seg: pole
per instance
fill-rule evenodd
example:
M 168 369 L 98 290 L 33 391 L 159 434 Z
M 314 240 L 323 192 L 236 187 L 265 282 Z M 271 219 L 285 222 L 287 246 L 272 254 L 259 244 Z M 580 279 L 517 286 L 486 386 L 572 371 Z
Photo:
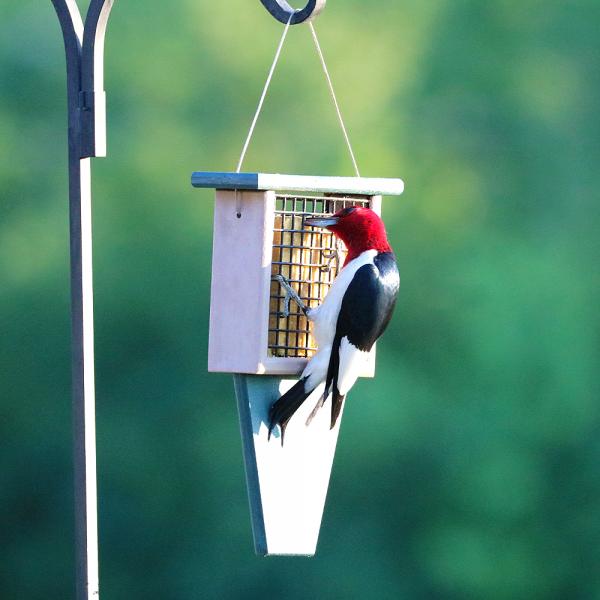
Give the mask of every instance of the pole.
M 103 47 L 107 21 L 113 0 L 91 0 L 84 26 L 75 0 L 52 0 L 61 25 L 65 46 L 67 74 L 68 144 L 70 240 L 72 351 L 73 442 L 74 466 L 76 600 L 97 600 L 99 596 L 95 412 L 93 302 L 92 257 L 91 173 L 90 156 L 105 156 L 105 117 L 103 83 Z
M 114 0 L 90 0 L 84 24 L 76 0 L 51 0 L 59 20 L 65 44 L 67 75 L 68 143 L 70 231 L 73 430 L 76 558 L 76 600 L 98 600 L 99 594 L 95 410 L 93 301 L 92 254 L 91 175 L 91 157 L 106 157 L 106 119 L 105 96 L 103 85 L 105 32 Z M 285 0 L 261 0 L 264 6 L 279 20 L 286 22 L 293 13 L 292 24 L 300 23 L 319 13 L 327 0 L 310 0 L 304 9 L 295 12 Z

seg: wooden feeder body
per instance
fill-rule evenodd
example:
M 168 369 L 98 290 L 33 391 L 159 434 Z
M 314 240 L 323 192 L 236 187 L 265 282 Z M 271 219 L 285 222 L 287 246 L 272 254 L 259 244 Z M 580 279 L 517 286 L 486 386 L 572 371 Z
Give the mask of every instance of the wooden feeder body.
M 293 301 L 289 304 L 290 316 L 283 316 L 286 293 L 272 276 L 284 275 L 308 306 L 315 307 L 322 302 L 343 264 L 347 252 L 342 243 L 329 231 L 304 225 L 304 218 L 334 213 L 347 206 L 368 206 L 380 214 L 381 196 L 370 196 L 285 194 L 271 190 L 265 191 L 216 190 L 208 363 L 209 371 L 269 375 L 298 375 L 316 351 L 308 320 Z M 361 376 L 372 377 L 374 373 L 374 348 Z

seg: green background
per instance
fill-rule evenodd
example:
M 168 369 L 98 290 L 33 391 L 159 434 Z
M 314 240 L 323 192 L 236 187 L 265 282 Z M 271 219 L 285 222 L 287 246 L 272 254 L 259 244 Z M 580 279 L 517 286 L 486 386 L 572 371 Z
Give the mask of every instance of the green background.
M 151 2 L 116 0 L 106 39 L 106 88 L 108 95 L 108 158 L 93 160 L 95 305 L 101 590 L 103 599 L 263 598 L 554 599 L 600 599 L 599 217 L 600 159 L 600 3 L 596 0 L 403 0 L 331 0 L 316 24 L 364 176 L 402 176 L 407 193 L 384 203 L 386 222 L 403 277 L 396 315 L 380 345 L 377 379 L 358 382 L 347 405 L 316 559 L 254 557 L 231 377 L 206 372 L 213 193 L 190 188 L 192 170 L 233 170 L 282 28 L 256 0 Z M 0 7 L 0 593 L 2 600 L 73 598 L 73 576 L 65 71 L 61 33 L 50 1 L 4 0 Z M 248 170 L 350 176 L 352 170 L 307 27 L 293 27 L 245 165 Z

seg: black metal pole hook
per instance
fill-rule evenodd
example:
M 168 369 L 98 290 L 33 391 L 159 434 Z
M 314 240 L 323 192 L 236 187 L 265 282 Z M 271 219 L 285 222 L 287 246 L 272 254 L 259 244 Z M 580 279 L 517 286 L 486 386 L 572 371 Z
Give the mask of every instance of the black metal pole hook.
M 327 0 L 309 0 L 304 9 L 295 9 L 290 6 L 286 0 L 261 0 L 262 3 L 275 19 L 285 24 L 289 21 L 293 25 L 302 23 L 315 17 L 324 9 Z

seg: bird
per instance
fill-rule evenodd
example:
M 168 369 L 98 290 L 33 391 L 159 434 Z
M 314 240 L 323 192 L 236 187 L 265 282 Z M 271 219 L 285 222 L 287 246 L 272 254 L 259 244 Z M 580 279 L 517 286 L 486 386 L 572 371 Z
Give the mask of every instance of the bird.
M 400 285 L 400 277 L 394 253 L 388 241 L 384 223 L 375 211 L 367 207 L 349 206 L 330 216 L 304 218 L 305 225 L 327 229 L 345 243 L 347 255 L 343 266 L 321 304 L 312 308 L 306 306 L 292 287 L 282 276 L 277 278 L 312 323 L 312 333 L 317 345 L 317 351 L 305 367 L 298 381 L 271 406 L 269 413 L 269 440 L 274 429 L 279 426 L 283 446 L 286 427 L 294 414 L 316 388 L 325 383 L 324 391 L 307 420 L 307 426 L 331 394 L 332 398 L 330 428 L 334 428 L 348 392 L 356 381 L 372 346 L 388 326 L 394 310 Z

